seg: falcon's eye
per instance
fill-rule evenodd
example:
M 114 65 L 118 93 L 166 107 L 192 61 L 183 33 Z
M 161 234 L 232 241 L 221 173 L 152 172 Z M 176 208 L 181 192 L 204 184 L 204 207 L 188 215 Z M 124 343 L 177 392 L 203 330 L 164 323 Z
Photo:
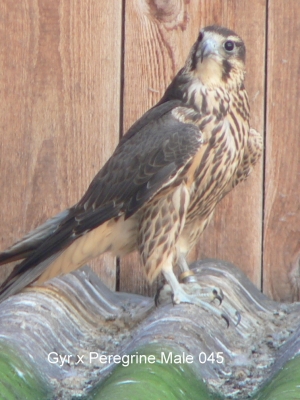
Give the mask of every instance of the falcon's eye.
M 229 40 L 225 42 L 224 46 L 225 50 L 231 52 L 235 47 L 235 43 L 233 41 Z
M 198 41 L 201 42 L 203 38 L 203 34 L 202 30 L 199 34 Z

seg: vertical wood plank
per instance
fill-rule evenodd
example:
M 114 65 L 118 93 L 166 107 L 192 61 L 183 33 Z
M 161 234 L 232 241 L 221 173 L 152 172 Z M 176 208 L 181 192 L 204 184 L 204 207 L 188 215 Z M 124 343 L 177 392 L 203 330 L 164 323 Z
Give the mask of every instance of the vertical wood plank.
M 269 24 L 268 39 L 267 96 L 266 173 L 265 206 L 264 274 L 264 290 L 266 294 L 277 300 L 289 301 L 299 299 L 300 277 L 299 267 L 300 251 L 300 198 L 299 193 L 300 171 L 300 137 L 299 133 L 300 119 L 299 104 L 300 82 L 300 44 L 299 40 L 300 30 L 300 3 L 296 0 L 291 0 L 287 3 L 279 0 L 270 0 L 268 15 Z
M 112 152 L 119 139 L 120 82 L 121 50 L 122 2 L 55 0 L 29 0 L 15 1 L 0 0 L 0 94 L 1 98 L 0 119 L 0 180 L 1 194 L 0 198 L 1 244 L 2 250 L 51 216 L 78 201 L 86 189 L 90 181 Z M 111 256 L 105 255 L 101 260 L 93 263 L 109 287 L 115 287 L 115 262 Z M 2 268 L 0 275 L 3 279 L 4 272 Z
M 221 24 L 233 29 L 244 38 L 247 48 L 247 85 L 252 111 L 252 125 L 262 132 L 264 109 L 264 74 L 266 1 L 257 0 L 253 1 L 230 0 L 225 2 L 220 0 L 180 1 L 175 0 L 166 2 L 155 0 L 126 0 L 125 13 L 124 129 L 125 132 L 132 123 L 159 100 L 167 86 L 183 64 L 193 43 L 201 27 L 212 24 Z M 231 261 L 243 269 L 258 287 L 260 286 L 261 272 L 262 222 L 262 169 L 261 164 L 247 182 L 234 190 L 218 207 L 212 224 L 203 235 L 198 246 L 191 256 L 191 260 L 196 258 L 215 257 Z M 149 290 L 136 256 L 128 256 L 122 260 L 120 270 L 121 290 L 152 294 L 156 289 Z

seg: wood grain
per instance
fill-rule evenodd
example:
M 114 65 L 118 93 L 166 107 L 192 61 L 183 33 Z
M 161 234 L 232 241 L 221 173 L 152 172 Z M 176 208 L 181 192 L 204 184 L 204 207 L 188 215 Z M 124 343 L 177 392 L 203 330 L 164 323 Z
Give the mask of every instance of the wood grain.
M 139 117 L 159 100 L 164 91 L 186 59 L 190 48 L 196 39 L 199 29 L 205 25 L 220 24 L 236 30 L 245 40 L 247 48 L 247 67 L 248 73 L 247 84 L 252 110 L 252 125 L 258 130 L 263 131 L 264 99 L 265 16 L 266 8 L 266 1 L 249 2 L 237 0 L 228 2 L 203 0 L 199 1 L 174 1 L 163 2 L 156 0 L 126 1 L 125 14 L 125 52 L 124 97 L 124 132 Z M 260 287 L 261 271 L 262 223 L 262 168 L 260 164 L 251 178 L 231 193 L 218 207 L 214 220 L 204 234 L 196 250 L 191 255 L 191 260 L 208 257 L 215 257 L 228 260 L 240 266 L 258 287 Z M 138 257 L 129 256 L 122 260 L 120 273 L 122 290 L 150 294 L 149 290 L 138 262 Z
M 270 0 L 269 5 L 267 91 L 268 97 L 267 108 L 266 155 L 265 221 L 264 260 L 264 289 L 266 294 L 278 300 L 289 301 L 299 299 L 300 275 L 299 271 L 300 241 L 300 202 L 299 198 L 300 164 L 300 137 L 299 132 L 300 120 L 299 105 L 300 81 L 300 44 L 299 40 L 300 30 L 300 3 L 296 0 L 289 1 L 287 8 L 285 3 L 278 0 Z
M 112 152 L 119 139 L 120 86 L 122 2 L 93 1 L 25 0 L 16 2 L 1 0 L 0 5 L 0 75 L 0 122 L 0 170 L 1 195 L 0 199 L 1 249 L 5 248 L 49 217 L 77 202 L 84 192 L 92 178 Z M 114 259 L 106 255 L 101 262 L 96 262 L 98 273 L 102 269 L 101 275 L 110 287 L 115 287 L 115 276 Z M 4 268 L 0 271 L 3 278 Z

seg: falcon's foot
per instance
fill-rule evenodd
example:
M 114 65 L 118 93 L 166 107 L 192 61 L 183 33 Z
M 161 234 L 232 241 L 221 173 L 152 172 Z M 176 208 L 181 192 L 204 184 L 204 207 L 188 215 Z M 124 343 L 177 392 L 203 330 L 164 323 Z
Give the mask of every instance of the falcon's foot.
M 219 306 L 222 302 L 224 297 L 222 290 L 214 288 L 202 288 L 197 282 L 195 277 L 192 272 L 187 275 L 187 279 L 181 276 L 181 280 L 186 283 L 179 283 L 171 268 L 170 269 L 162 271 L 168 283 L 159 290 L 155 297 L 155 302 L 157 306 L 160 303 L 169 302 L 171 296 L 173 304 L 188 303 L 196 305 L 204 309 L 220 318 L 224 319 L 228 327 L 231 319 L 225 312 L 223 312 L 214 304 L 215 300 L 218 300 Z M 238 325 L 240 321 L 240 314 L 236 312 L 237 321 L 234 325 Z
M 205 309 L 215 315 L 222 318 L 226 321 L 227 326 L 229 326 L 229 317 L 210 302 L 218 301 L 220 305 L 224 297 L 222 291 L 217 289 L 206 289 L 205 292 L 198 283 L 179 284 L 174 291 L 172 289 L 170 284 L 165 284 L 157 293 L 155 297 L 155 301 L 156 305 L 162 302 L 169 301 L 172 297 L 173 304 L 188 303 L 196 305 L 201 307 Z
M 183 286 L 187 289 L 183 290 L 187 293 L 194 294 L 198 297 L 204 297 L 213 302 L 216 298 L 219 302 L 219 306 L 222 302 L 224 297 L 222 290 L 217 288 L 211 289 L 210 288 L 206 289 L 201 288 L 199 284 L 197 283 L 197 279 L 193 271 L 189 269 L 185 256 L 181 253 L 178 258 L 178 265 L 182 271 L 179 277 L 179 282 L 185 284 L 190 284 Z M 178 283 L 173 273 L 173 277 L 169 275 L 169 279 L 173 280 L 174 294 Z M 172 286 L 171 281 L 170 284 Z
M 177 290 L 173 293 L 171 286 L 168 284 L 166 284 L 159 289 L 156 297 L 159 304 L 161 298 L 165 298 L 166 296 L 170 297 L 171 296 L 174 304 L 179 304 L 183 302 L 191 302 L 189 301 L 185 301 L 186 297 L 192 296 L 203 299 L 204 302 L 213 302 L 218 300 L 220 306 L 224 298 L 224 295 L 222 290 L 218 288 L 203 288 L 197 283 L 180 283 Z

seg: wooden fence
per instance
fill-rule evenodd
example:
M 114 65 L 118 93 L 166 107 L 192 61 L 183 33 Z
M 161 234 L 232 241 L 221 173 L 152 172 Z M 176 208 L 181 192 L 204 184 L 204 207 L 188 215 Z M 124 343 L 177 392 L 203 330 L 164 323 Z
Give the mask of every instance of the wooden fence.
M 212 24 L 220 24 L 235 30 L 245 41 L 247 48 L 247 85 L 252 111 L 252 126 L 265 133 L 265 155 L 248 181 L 240 185 L 218 206 L 214 219 L 190 259 L 215 257 L 230 261 L 240 267 L 256 285 L 272 298 L 288 301 L 297 299 L 297 283 L 300 287 L 300 211 L 299 186 L 300 174 L 300 111 L 298 105 L 300 87 L 300 0 L 74 0 L 0 0 L 0 171 L 0 248 L 5 248 L 49 217 L 78 201 L 95 174 L 112 153 L 121 135 L 140 116 L 160 98 L 168 84 L 182 65 L 201 27 Z M 139 293 L 148 293 L 147 285 L 135 255 L 126 257 L 119 263 L 108 254 L 93 262 L 93 266 L 110 288 Z M 1 267 L 1 280 L 8 273 L 8 267 Z

